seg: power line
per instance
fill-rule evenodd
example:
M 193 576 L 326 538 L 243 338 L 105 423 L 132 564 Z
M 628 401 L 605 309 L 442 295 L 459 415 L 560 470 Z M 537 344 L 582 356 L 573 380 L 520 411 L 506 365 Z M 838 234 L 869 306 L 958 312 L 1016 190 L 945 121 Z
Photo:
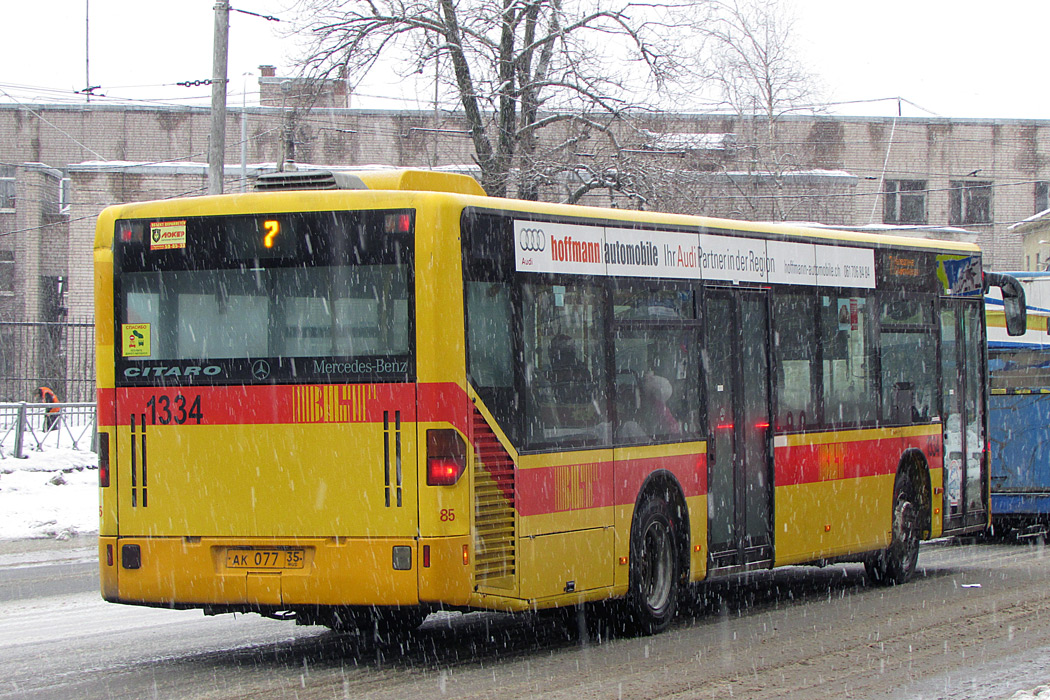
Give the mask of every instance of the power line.
M 89 152 L 97 156 L 98 158 L 103 159 L 104 157 L 92 149 L 80 142 L 67 132 L 44 118 L 40 115 L 25 105 L 20 105 L 39 119 L 64 135 L 72 141 Z M 3 90 L 0 88 L 0 93 L 2 93 L 12 100 L 15 99 Z

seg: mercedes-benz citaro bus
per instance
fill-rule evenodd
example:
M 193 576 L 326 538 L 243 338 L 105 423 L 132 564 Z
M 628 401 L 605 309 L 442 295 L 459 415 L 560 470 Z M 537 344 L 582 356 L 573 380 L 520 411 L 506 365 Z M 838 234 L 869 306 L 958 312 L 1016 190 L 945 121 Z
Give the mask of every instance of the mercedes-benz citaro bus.
M 919 540 L 985 529 L 989 521 L 988 421 L 983 292 L 990 284 L 1003 287 L 1012 331 L 1024 326 L 1023 299 L 1011 277 L 982 275 L 980 250 L 972 245 L 782 225 L 491 198 L 467 176 L 410 170 L 345 173 L 310 171 L 263 176 L 253 193 L 173 199 L 108 207 L 99 217 L 95 244 L 101 503 L 101 594 L 111 602 L 215 612 L 250 612 L 339 628 L 384 629 L 417 625 L 433 609 L 527 611 L 603 602 L 626 628 L 644 634 L 666 629 L 691 583 L 779 565 L 861 560 L 876 581 L 902 583 L 915 572 Z M 962 457 L 945 462 L 947 445 Z

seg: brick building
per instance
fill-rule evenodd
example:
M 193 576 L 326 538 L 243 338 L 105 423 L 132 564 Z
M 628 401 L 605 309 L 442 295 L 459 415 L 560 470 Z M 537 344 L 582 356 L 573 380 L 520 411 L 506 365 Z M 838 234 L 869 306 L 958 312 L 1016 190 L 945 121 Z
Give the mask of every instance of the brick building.
M 973 231 L 986 251 L 986 264 L 997 269 L 1022 269 L 1033 256 L 1024 254 L 1022 236 L 1009 227 L 1050 206 L 1050 121 L 785 116 L 776 124 L 774 145 L 757 143 L 753 122 L 723 115 L 648 114 L 617 124 L 619 151 L 603 155 L 628 159 L 650 178 L 645 199 L 611 188 L 594 189 L 580 201 L 593 204 L 660 209 L 748 219 L 780 218 L 847 226 L 867 225 L 959 227 Z M 91 308 L 91 245 L 95 216 L 106 204 L 204 192 L 209 118 L 208 108 L 90 104 L 82 105 L 0 105 L 0 322 L 83 317 Z M 241 188 L 241 163 L 275 163 L 287 155 L 296 161 L 341 166 L 435 167 L 473 162 L 471 144 L 459 115 L 419 111 L 355 110 L 336 106 L 349 99 L 336 83 L 307 107 L 298 85 L 264 73 L 259 83 L 268 104 L 227 111 L 226 191 Z M 542 197 L 562 201 L 583 181 L 571 172 L 565 178 L 544 183 Z M 249 181 L 261 166 L 245 168 Z M 582 161 L 603 153 L 578 154 Z

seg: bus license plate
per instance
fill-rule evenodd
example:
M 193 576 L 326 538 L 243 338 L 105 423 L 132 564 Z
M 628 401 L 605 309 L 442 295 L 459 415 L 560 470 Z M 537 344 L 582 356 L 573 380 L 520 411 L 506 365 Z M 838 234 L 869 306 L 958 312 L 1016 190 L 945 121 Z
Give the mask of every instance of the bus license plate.
M 300 549 L 277 550 L 273 549 L 254 549 L 250 550 L 227 550 L 226 568 L 241 569 L 301 569 L 304 565 L 304 552 Z

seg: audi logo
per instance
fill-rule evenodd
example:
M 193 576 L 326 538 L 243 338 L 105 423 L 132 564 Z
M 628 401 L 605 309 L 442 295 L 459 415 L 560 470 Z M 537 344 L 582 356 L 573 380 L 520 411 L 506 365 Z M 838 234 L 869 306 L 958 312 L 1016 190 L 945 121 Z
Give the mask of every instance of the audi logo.
M 524 251 L 538 252 L 545 250 L 546 244 L 546 237 L 542 229 L 528 228 L 522 228 L 519 233 L 519 247 Z

